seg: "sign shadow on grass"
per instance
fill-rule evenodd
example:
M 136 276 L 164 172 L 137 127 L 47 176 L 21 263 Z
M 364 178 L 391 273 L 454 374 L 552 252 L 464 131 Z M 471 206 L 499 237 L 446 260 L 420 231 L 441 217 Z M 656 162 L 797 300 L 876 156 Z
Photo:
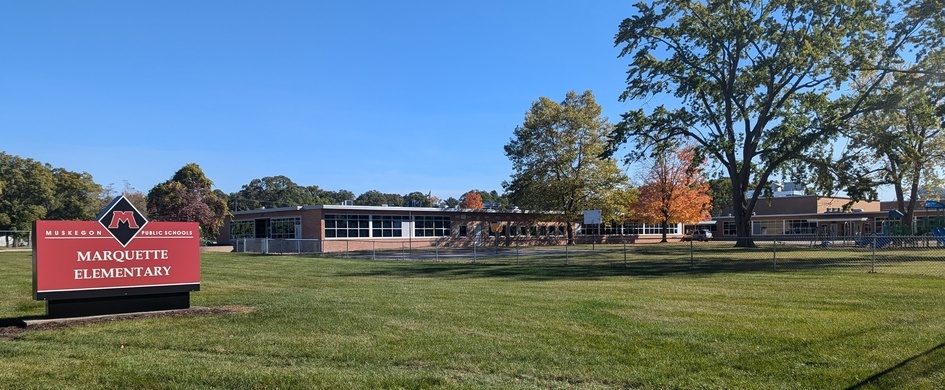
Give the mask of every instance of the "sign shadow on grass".
M 868 388 L 909 388 L 911 384 L 915 383 L 917 379 L 927 379 L 930 373 L 939 373 L 945 370 L 945 343 L 941 343 L 933 348 L 911 357 L 897 364 L 871 376 L 860 382 L 848 388 L 848 390 L 852 390 Z

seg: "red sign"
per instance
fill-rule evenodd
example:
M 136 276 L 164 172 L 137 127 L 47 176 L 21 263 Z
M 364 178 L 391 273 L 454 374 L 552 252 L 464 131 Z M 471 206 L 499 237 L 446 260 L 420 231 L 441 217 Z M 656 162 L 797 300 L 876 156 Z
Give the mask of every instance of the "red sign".
M 62 292 L 149 287 L 200 285 L 200 234 L 198 222 L 138 222 L 124 211 L 112 211 L 107 220 L 91 221 L 36 221 L 34 233 L 34 292 L 38 300 L 45 294 Z M 116 232 L 119 227 L 124 230 Z

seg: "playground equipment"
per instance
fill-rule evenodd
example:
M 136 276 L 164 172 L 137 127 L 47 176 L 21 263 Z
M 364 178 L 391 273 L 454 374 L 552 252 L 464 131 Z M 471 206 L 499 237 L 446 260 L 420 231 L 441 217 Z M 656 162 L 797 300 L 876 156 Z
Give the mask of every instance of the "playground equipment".
M 945 228 L 937 228 L 930 231 L 930 232 L 936 240 L 940 245 L 945 246 Z
M 904 215 L 897 210 L 890 210 L 888 214 L 888 220 L 883 223 L 882 234 L 877 234 L 873 237 L 863 237 L 855 242 L 859 246 L 868 246 L 878 248 L 882 248 L 895 241 L 896 237 L 930 235 L 934 238 L 939 245 L 945 246 L 945 204 L 938 201 L 927 200 L 924 204 L 925 210 L 937 210 L 939 215 L 926 215 L 913 221 L 903 221 Z

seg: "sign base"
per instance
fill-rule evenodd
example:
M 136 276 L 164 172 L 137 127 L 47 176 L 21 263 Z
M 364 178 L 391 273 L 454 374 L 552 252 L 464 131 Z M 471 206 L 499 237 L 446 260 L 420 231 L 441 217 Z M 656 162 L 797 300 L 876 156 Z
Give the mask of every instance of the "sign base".
M 172 293 L 141 295 L 134 295 L 111 297 L 99 297 L 75 299 L 46 300 L 46 318 L 64 318 L 129 313 L 184 309 L 190 308 L 190 299 L 189 292 L 176 292 Z

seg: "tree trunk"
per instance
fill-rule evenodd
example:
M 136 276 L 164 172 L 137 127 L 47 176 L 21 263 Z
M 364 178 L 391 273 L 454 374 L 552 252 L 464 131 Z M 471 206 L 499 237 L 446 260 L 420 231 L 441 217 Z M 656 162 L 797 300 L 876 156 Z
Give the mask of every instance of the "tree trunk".
M 666 243 L 668 242 L 667 237 L 667 228 L 668 224 L 666 220 L 665 220 L 661 222 L 662 231 L 661 234 L 662 234 L 661 243 Z
M 908 230 L 909 234 L 914 235 L 919 234 L 916 230 L 915 218 L 914 215 L 918 198 L 919 176 L 918 168 L 913 173 L 912 178 L 912 182 L 910 185 L 910 195 L 909 200 L 906 205 L 904 212 L 903 224 L 908 224 Z
M 734 191 L 733 198 L 733 215 L 735 220 L 736 230 L 736 242 L 735 247 L 742 247 L 753 248 L 757 247 L 751 236 L 751 212 L 747 206 L 747 202 L 745 198 L 745 193 L 740 191 Z

